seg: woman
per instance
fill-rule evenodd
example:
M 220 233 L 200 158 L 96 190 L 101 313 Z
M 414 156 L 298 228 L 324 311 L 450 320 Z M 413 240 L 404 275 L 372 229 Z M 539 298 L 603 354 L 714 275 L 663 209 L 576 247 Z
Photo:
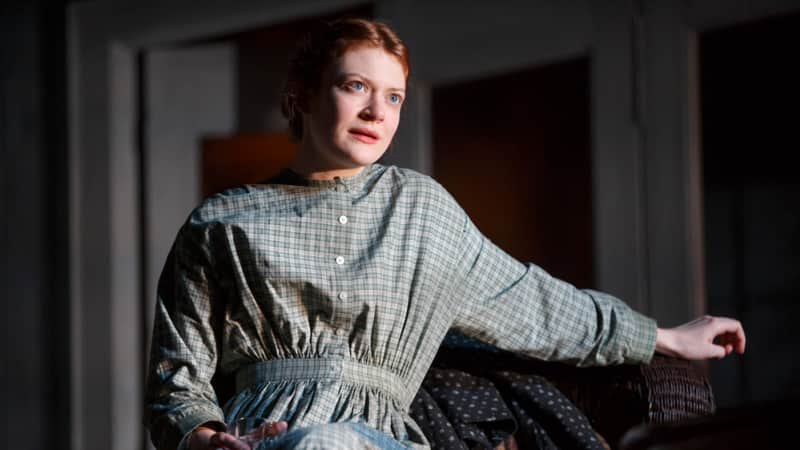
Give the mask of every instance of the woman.
M 363 20 L 341 20 L 310 36 L 291 62 L 283 107 L 299 145 L 297 155 L 290 167 L 268 183 L 233 189 L 209 198 L 194 211 L 179 232 L 160 281 L 147 398 L 147 419 L 157 448 L 248 448 L 226 432 L 225 424 L 244 416 L 260 416 L 270 420 L 271 448 L 426 448 L 426 439 L 406 412 L 446 332 L 451 328 L 505 349 L 544 359 L 589 365 L 648 362 L 655 351 L 690 359 L 722 357 L 734 350 L 744 352 L 745 340 L 741 325 L 733 319 L 705 317 L 673 329 L 658 329 L 654 321 L 635 312 L 618 300 L 600 292 L 582 291 L 553 278 L 534 265 L 519 263 L 484 238 L 449 194 L 430 178 L 408 170 L 376 164 L 391 142 L 398 125 L 409 71 L 406 48 L 393 31 L 384 24 Z M 237 394 L 221 410 L 209 381 L 217 370 L 235 376 Z

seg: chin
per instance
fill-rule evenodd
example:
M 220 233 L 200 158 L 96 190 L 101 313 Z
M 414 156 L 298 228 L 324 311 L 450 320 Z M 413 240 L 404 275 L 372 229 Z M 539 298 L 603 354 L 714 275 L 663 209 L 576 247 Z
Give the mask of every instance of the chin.
M 382 146 L 378 147 L 378 144 L 373 144 L 368 148 L 352 148 L 345 151 L 345 158 L 355 165 L 362 167 L 376 162 L 385 152 L 388 146 Z

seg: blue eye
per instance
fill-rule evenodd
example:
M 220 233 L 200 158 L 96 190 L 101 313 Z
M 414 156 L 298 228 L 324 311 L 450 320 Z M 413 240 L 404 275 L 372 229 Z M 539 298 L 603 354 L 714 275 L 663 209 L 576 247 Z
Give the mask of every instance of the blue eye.
M 391 94 L 389 97 L 389 101 L 396 104 L 401 102 L 401 98 L 399 95 L 395 94 Z
M 362 82 L 358 81 L 354 81 L 350 83 L 350 86 L 355 90 L 359 91 L 363 90 L 365 86 L 364 85 Z

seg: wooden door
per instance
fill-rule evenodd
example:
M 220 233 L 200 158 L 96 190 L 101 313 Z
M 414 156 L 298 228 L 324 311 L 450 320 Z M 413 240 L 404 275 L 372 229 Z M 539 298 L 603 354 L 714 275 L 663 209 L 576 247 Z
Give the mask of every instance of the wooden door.
M 582 287 L 594 286 L 592 225 L 589 78 L 589 60 L 584 58 L 543 67 L 435 88 L 433 92 L 434 175 L 454 196 L 485 235 L 517 259 L 536 263 L 552 274 Z
M 202 146 L 202 195 L 205 197 L 237 185 L 259 183 L 276 174 L 283 168 L 287 167 L 294 155 L 296 145 L 290 141 L 288 133 L 280 132 L 265 133 L 254 133 L 238 134 L 226 137 L 211 137 L 203 139 Z

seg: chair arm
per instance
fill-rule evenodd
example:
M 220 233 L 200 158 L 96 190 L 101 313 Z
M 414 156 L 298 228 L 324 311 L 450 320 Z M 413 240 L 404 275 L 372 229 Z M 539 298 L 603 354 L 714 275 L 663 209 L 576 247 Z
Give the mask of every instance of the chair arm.
M 671 423 L 690 418 L 708 416 L 715 412 L 715 404 L 710 384 L 702 370 L 689 361 L 656 354 L 650 364 L 579 368 L 561 363 L 540 361 L 504 352 L 492 352 L 476 349 L 447 349 L 438 353 L 434 366 L 461 369 L 479 376 L 481 371 L 506 370 L 524 374 L 533 374 L 543 376 L 565 394 L 587 417 L 597 432 L 614 446 L 625 432 L 637 425 Z
M 715 404 L 710 384 L 704 373 L 689 361 L 656 354 L 649 365 L 630 365 L 588 368 L 563 368 L 548 378 L 584 412 L 597 431 L 614 445 L 628 429 L 641 424 L 660 424 L 673 423 L 687 419 L 713 415 L 715 410 Z

